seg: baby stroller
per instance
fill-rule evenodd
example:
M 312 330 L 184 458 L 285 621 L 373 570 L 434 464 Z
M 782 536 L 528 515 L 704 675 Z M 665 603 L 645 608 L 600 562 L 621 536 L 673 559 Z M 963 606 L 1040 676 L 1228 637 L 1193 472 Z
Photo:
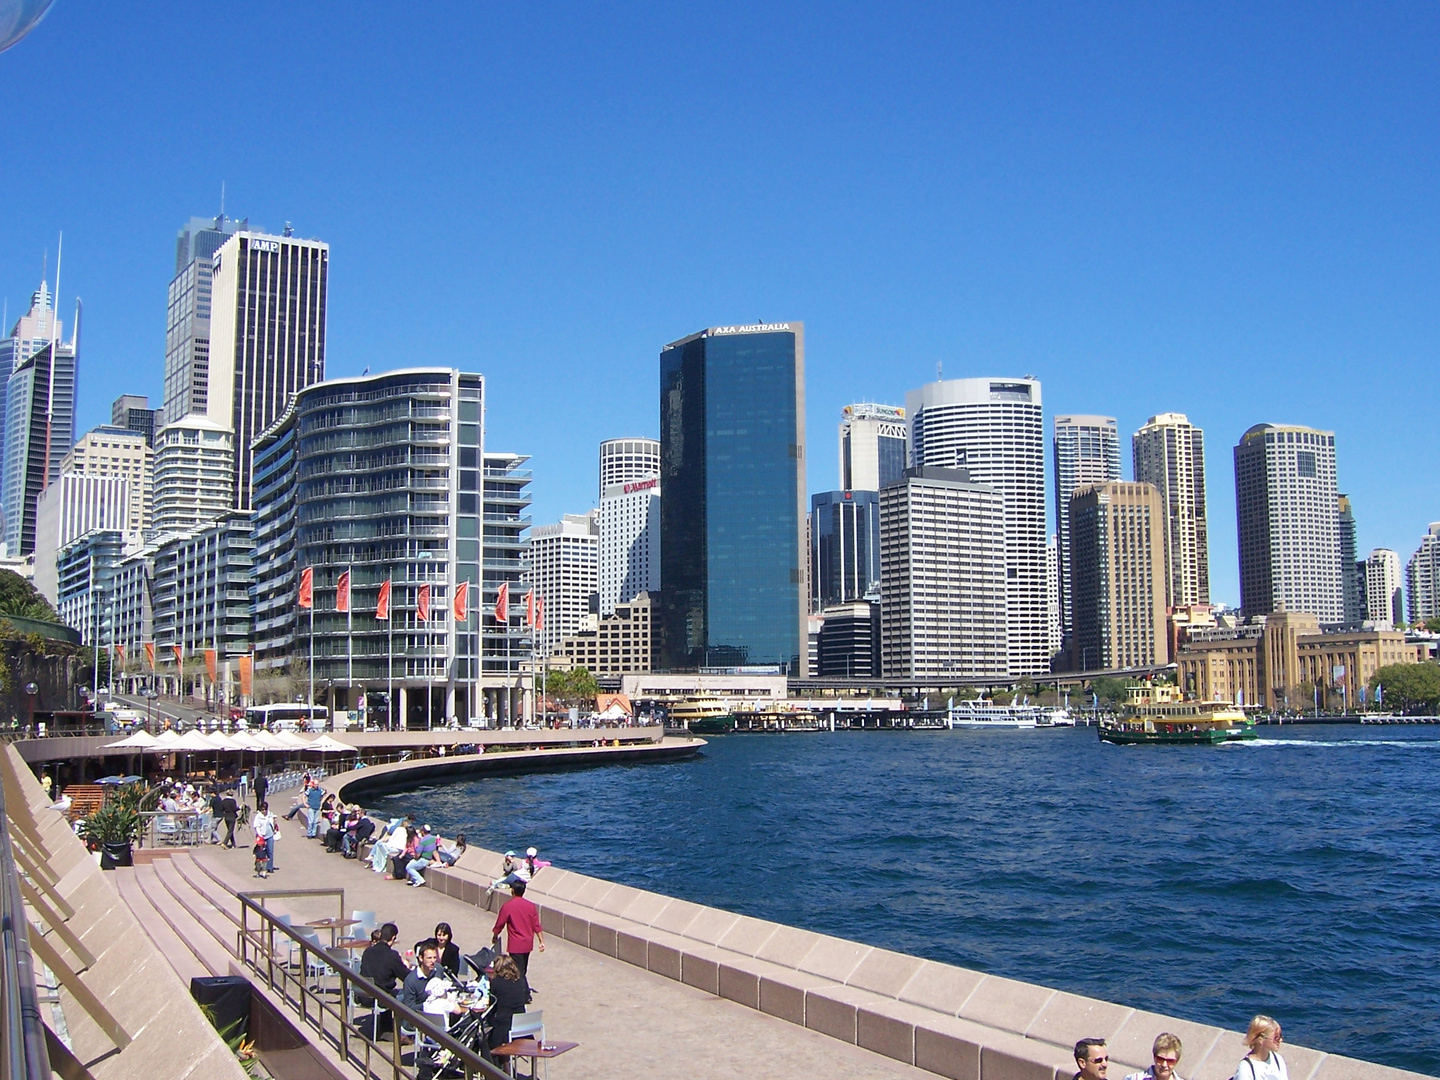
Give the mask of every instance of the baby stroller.
M 468 1013 L 450 1025 L 448 1032 L 450 1037 L 488 1062 L 493 1063 L 488 1044 L 490 1028 L 480 1013 Z M 464 1066 L 449 1049 L 442 1048 L 434 1052 L 430 1069 L 421 1070 L 427 1075 L 436 1078 L 463 1077 Z

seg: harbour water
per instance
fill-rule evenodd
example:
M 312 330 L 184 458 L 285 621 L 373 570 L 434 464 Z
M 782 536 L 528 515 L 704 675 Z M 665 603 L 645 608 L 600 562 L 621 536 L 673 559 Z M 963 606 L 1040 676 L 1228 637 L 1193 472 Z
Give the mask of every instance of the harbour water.
M 534 844 L 557 863 L 603 878 L 931 958 L 1218 1025 L 1239 1028 L 1257 1011 L 1279 1017 L 1290 1041 L 1440 1076 L 1440 729 L 1301 726 L 1265 729 L 1257 742 L 1213 748 L 1101 745 L 1092 729 L 1015 732 L 874 732 L 720 737 L 692 762 L 482 780 L 393 796 L 377 805 L 500 850 Z

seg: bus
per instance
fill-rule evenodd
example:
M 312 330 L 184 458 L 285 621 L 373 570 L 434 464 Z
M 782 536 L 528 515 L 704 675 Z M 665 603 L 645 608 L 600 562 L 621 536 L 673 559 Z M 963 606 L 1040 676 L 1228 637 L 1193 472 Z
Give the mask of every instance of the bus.
M 264 729 L 272 731 L 289 730 L 326 731 L 329 727 L 329 712 L 326 706 L 312 706 L 301 704 L 279 703 L 249 707 L 245 712 L 246 726 L 251 729 Z

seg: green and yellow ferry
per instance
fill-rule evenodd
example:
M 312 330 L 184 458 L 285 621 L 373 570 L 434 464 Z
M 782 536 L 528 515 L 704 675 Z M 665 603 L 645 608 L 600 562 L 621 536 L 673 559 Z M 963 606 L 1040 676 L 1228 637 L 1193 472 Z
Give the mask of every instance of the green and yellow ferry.
M 1185 700 L 1176 686 L 1146 684 L 1127 688 L 1127 701 L 1120 717 L 1100 720 L 1097 731 L 1101 740 L 1117 744 L 1198 744 L 1211 745 L 1256 738 L 1254 724 L 1239 707 L 1226 702 Z
M 668 720 L 673 725 L 686 728 L 695 735 L 714 735 L 730 733 L 735 729 L 735 719 L 716 696 L 701 695 L 686 698 L 668 707 Z

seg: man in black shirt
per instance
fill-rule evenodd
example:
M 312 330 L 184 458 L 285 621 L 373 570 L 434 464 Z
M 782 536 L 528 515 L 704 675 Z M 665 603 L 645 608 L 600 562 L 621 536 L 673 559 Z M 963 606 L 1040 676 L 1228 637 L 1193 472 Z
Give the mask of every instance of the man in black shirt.
M 391 996 L 396 996 L 398 984 L 408 976 L 409 970 L 403 960 L 392 946 L 398 935 L 398 927 L 392 923 L 386 923 L 379 929 L 361 958 L 360 975 L 375 984 L 378 988 Z M 376 1004 L 368 998 L 357 998 L 357 1003 L 362 1007 L 371 1007 Z M 374 1037 L 378 1038 L 381 1033 L 382 1024 L 377 1016 Z M 387 1021 L 390 1015 L 388 1011 L 383 1014 Z M 383 1027 L 389 1031 L 388 1023 Z
M 226 827 L 226 834 L 222 846 L 233 849 L 235 845 L 234 830 L 237 822 L 239 811 L 239 804 L 233 792 L 227 790 L 220 800 L 220 816 Z

